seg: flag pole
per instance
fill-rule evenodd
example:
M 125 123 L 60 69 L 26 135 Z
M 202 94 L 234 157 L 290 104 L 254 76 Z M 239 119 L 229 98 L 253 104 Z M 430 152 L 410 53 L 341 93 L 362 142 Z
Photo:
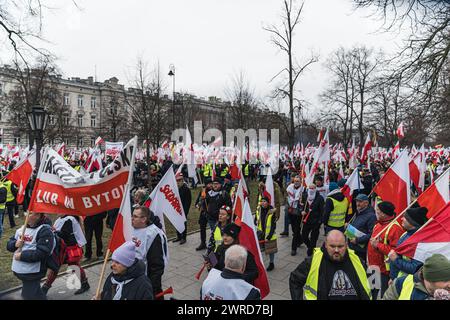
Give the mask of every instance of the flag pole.
M 106 253 L 102 268 L 98 284 L 95 297 L 96 300 L 100 300 L 101 297 L 100 296 L 101 285 L 103 281 L 105 271 L 108 259 L 109 259 L 110 251 L 109 247 Z

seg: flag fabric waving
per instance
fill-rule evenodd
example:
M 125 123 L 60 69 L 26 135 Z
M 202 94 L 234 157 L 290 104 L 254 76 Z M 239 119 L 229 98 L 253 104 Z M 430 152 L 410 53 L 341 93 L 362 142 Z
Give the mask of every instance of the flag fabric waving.
M 120 207 L 128 178 L 134 161 L 137 143 L 137 136 L 129 141 L 123 149 L 117 156 L 114 161 L 100 171 L 82 174 L 73 169 L 57 152 L 50 148 L 47 148 L 42 158 L 31 200 L 29 210 L 35 212 L 41 212 L 57 214 L 65 214 L 87 216 L 92 215 L 109 210 Z
M 255 260 L 258 270 L 258 276 L 254 282 L 254 286 L 259 289 L 261 294 L 261 298 L 265 297 L 269 294 L 270 290 L 266 270 L 264 266 L 260 248 L 258 239 L 256 233 L 256 226 L 255 226 L 248 201 L 248 199 L 245 199 L 244 204 L 244 209 L 241 224 L 241 229 L 239 233 L 239 243 L 247 249 L 253 256 Z
M 25 190 L 34 169 L 36 165 L 36 152 L 33 150 L 31 153 L 15 166 L 15 168 L 10 171 L 5 178 L 9 180 L 13 183 L 18 187 L 18 192 L 16 198 L 17 204 L 22 204 L 23 200 L 24 200 Z
M 450 201 L 449 181 L 450 175 L 450 167 L 424 191 L 416 200 L 420 206 L 428 208 L 427 218 L 431 218 L 440 210 Z
M 347 180 L 345 184 L 342 188 L 341 191 L 346 198 L 347 198 L 350 203 L 352 202 L 352 196 L 354 191 L 357 190 L 364 188 L 360 178 L 358 169 L 357 168 L 353 170 L 353 171 L 349 178 Z
M 394 250 L 400 254 L 414 259 L 423 262 L 429 257 L 435 253 L 439 253 L 444 255 L 450 260 L 450 203 L 446 203 L 448 204 L 432 218 L 421 228 L 403 243 Z
M 112 252 L 123 244 L 124 242 L 132 240 L 132 232 L 133 230 L 131 222 L 131 218 L 132 212 L 131 213 L 130 187 L 128 183 L 125 188 L 125 191 L 122 203 L 116 221 L 110 240 L 108 248 Z
M 396 133 L 399 139 L 405 138 L 404 137 L 404 129 L 403 122 L 400 122 L 400 123 L 396 131 Z

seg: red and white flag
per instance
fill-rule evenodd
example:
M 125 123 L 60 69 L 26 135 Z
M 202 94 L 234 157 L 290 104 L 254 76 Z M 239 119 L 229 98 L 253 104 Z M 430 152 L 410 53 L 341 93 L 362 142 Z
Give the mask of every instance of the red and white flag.
M 22 204 L 23 200 L 24 200 L 25 190 L 34 169 L 36 165 L 36 153 L 34 149 L 31 153 L 20 162 L 7 174 L 5 178 L 15 184 L 18 188 L 18 192 L 16 196 L 16 200 L 18 204 Z
M 396 131 L 397 137 L 400 139 L 404 138 L 404 127 L 403 122 L 400 122 L 400 123 Z
M 442 208 L 450 201 L 449 181 L 450 177 L 450 168 L 449 168 L 424 191 L 416 200 L 421 207 L 425 207 L 428 209 L 427 218 L 431 218 Z
M 317 171 L 320 164 L 325 162 L 329 162 L 330 160 L 330 153 L 329 134 L 328 129 L 327 129 L 325 134 L 314 154 L 314 160 L 312 164 L 311 170 L 305 181 L 308 186 L 312 183 L 313 183 L 315 174 Z
M 367 160 L 369 152 L 371 151 L 372 147 L 372 141 L 370 136 L 370 132 L 368 132 L 366 140 L 363 148 L 361 160 L 364 162 Z
M 63 157 L 64 157 L 65 147 L 65 143 L 63 142 L 59 145 L 58 145 L 56 150 L 59 155 Z
M 99 136 L 95 141 L 95 146 L 97 146 L 101 144 L 103 144 L 106 142 Z
M 50 148 L 47 148 L 42 158 L 31 200 L 29 210 L 35 212 L 41 212 L 57 214 L 65 214 L 85 216 L 93 215 L 120 207 L 127 182 L 129 177 L 129 173 L 134 163 L 137 141 L 137 136 L 129 141 L 122 151 L 117 156 L 114 161 L 100 171 L 82 174 L 73 169 L 57 152 Z
M 164 219 L 163 215 L 165 215 L 179 233 L 182 233 L 185 229 L 186 218 L 180 197 L 173 167 L 171 166 L 155 188 L 150 196 L 150 204 L 149 208 L 159 217 L 165 232 Z
M 129 184 L 127 184 L 125 188 L 124 195 L 121 205 L 112 234 L 110 240 L 108 248 L 113 252 L 125 242 L 132 240 L 132 235 L 133 229 L 131 219 L 132 214 L 131 207 Z
M 406 149 L 405 149 L 386 172 L 373 189 L 376 194 L 381 197 L 383 201 L 389 201 L 394 204 L 397 213 L 401 212 L 410 204 L 410 185 L 409 162 L 408 153 Z
M 354 191 L 356 190 L 363 189 L 364 187 L 361 181 L 358 169 L 357 168 L 353 170 L 353 171 L 349 178 L 347 180 L 345 184 L 341 189 L 342 194 L 347 198 L 350 203 L 352 202 L 352 196 Z
M 248 252 L 252 254 L 255 260 L 258 270 L 258 276 L 254 282 L 254 286 L 260 290 L 262 300 L 270 293 L 269 282 L 267 276 L 266 270 L 264 266 L 260 248 L 259 243 L 256 232 L 256 227 L 254 223 L 250 207 L 247 198 L 244 202 L 244 209 L 241 224 L 241 229 L 239 233 L 239 243 L 246 248 Z
M 410 162 L 409 167 L 411 179 L 415 186 L 419 194 L 423 192 L 425 184 L 426 161 L 424 148 L 423 145 L 422 146 L 419 151 L 418 151 Z
M 394 250 L 400 254 L 414 259 L 423 262 L 432 255 L 436 253 L 442 254 L 450 260 L 450 202 L 443 208 L 421 228 L 403 243 Z
M 270 204 L 274 209 L 275 207 L 275 196 L 273 180 L 272 175 L 272 171 L 270 167 L 269 166 L 265 184 L 265 190 L 268 194 L 270 197 Z
M 344 179 L 345 175 L 344 177 L 343 166 L 341 165 L 339 169 L 338 176 L 337 180 L 340 181 L 338 180 Z
M 399 157 L 400 153 L 400 147 L 399 142 L 398 140 L 392 151 L 391 158 L 393 159 L 397 159 Z

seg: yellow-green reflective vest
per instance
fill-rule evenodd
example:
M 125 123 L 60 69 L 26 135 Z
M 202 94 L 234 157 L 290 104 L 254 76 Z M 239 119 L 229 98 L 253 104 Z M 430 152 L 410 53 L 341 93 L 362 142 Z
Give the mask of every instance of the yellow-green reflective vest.
M 4 210 L 6 207 L 6 200 L 4 203 L 0 203 L 0 210 Z M 1 183 L 0 181 L 0 188 L 4 188 L 5 186 L 2 181 Z
M 399 296 L 398 300 L 411 300 L 411 298 L 414 288 L 414 284 L 413 275 L 408 275 L 405 279 L 402 286 L 402 289 Z
M 9 179 L 2 184 L 6 187 L 7 191 L 7 193 L 6 202 L 10 202 L 14 200 L 15 198 L 12 192 L 12 183 Z
M 404 276 L 406 276 L 409 274 L 400 270 L 399 271 L 397 275 L 397 278 Z M 410 261 L 412 260 L 408 257 L 402 255 L 401 258 L 406 261 Z M 400 238 L 401 238 L 406 234 L 408 233 L 406 232 L 404 232 Z
M 227 166 L 221 171 L 220 175 L 221 177 L 225 177 L 228 173 L 229 170 Z
M 330 215 L 328 221 L 328 226 L 338 228 L 343 227 L 345 224 L 345 218 L 346 216 L 349 203 L 347 198 L 345 198 L 341 201 L 339 201 L 330 197 L 328 197 L 333 203 L 333 209 L 330 213 Z
M 399 223 L 396 220 L 394 223 L 390 224 L 386 231 L 383 243 L 386 245 L 388 244 L 387 239 L 388 241 L 388 236 L 391 229 L 394 225 L 401 227 Z M 385 264 L 387 272 L 388 271 L 390 271 L 390 262 L 386 262 Z M 384 256 L 385 261 L 388 261 L 388 256 Z
M 313 257 L 310 270 L 305 284 L 303 288 L 303 296 L 304 300 L 317 300 L 317 295 L 319 275 L 319 270 L 321 262 L 323 257 L 323 253 L 319 247 L 314 249 Z M 366 272 L 358 256 L 354 252 L 352 249 L 348 249 L 349 258 L 366 293 L 371 300 L 371 292 Z
M 210 177 L 211 175 L 212 165 L 207 163 L 206 163 L 203 168 L 203 173 L 204 177 Z
M 266 217 L 266 226 L 264 234 L 266 238 L 269 233 L 270 233 L 273 216 L 273 212 L 269 211 Z M 261 221 L 260 212 L 258 209 L 256 212 L 257 227 L 258 231 L 261 231 L 262 233 L 262 225 Z M 277 238 L 276 233 L 275 231 L 270 239 L 269 238 L 270 241 L 278 239 Z
M 249 174 L 249 165 L 248 164 L 244 166 L 244 176 L 246 176 L 246 178 Z
M 222 232 L 219 226 L 216 226 L 213 236 L 214 236 L 215 245 L 214 252 L 216 252 L 217 248 L 221 245 L 223 241 L 222 236 Z

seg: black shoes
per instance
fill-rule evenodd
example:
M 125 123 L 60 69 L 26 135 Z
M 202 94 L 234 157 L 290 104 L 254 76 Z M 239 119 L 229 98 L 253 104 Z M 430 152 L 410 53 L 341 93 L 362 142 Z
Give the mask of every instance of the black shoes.
M 274 268 L 274 264 L 272 263 L 270 263 L 266 270 L 268 271 L 272 271 Z
M 297 254 L 296 250 L 292 250 L 291 252 L 291 256 L 295 256 Z
M 50 288 L 51 287 L 45 284 L 41 287 L 41 289 L 46 296 Z
M 177 242 L 181 241 L 181 238 L 175 238 L 177 239 L 173 240 L 173 242 Z
M 203 250 L 207 248 L 205 243 L 202 243 L 194 250 L 198 251 Z
M 289 235 L 289 233 L 287 232 L 284 232 L 280 233 L 280 236 L 284 237 L 288 237 Z
M 90 285 L 89 285 L 88 281 L 86 281 L 81 284 L 81 288 L 77 290 L 74 294 L 77 295 L 81 294 L 89 290 L 90 289 Z
M 186 243 L 186 239 L 182 238 L 184 239 L 181 239 L 180 244 L 181 245 L 185 243 Z

